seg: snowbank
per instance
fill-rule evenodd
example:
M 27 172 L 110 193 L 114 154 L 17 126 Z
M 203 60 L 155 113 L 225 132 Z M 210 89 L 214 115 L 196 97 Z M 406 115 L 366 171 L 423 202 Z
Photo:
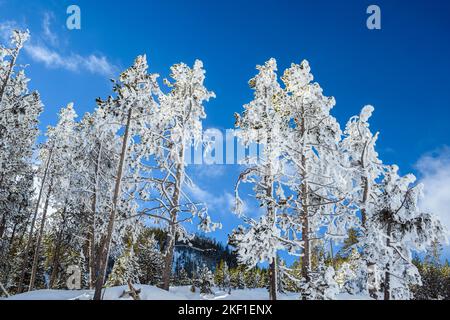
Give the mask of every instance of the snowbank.
M 190 291 L 190 286 L 171 287 L 169 291 L 163 290 L 154 286 L 142 285 L 135 285 L 135 289 L 141 289 L 140 296 L 142 300 L 268 300 L 268 293 L 266 289 L 250 289 L 234 290 L 229 294 L 216 288 L 213 295 L 200 295 L 198 289 L 194 293 Z M 91 300 L 93 296 L 93 290 L 38 290 L 9 297 L 8 300 Z M 124 291 L 128 290 L 128 286 L 119 286 L 106 289 L 104 293 L 104 300 L 131 300 L 132 298 L 128 296 L 123 296 Z M 368 300 L 370 297 L 359 295 L 339 294 L 338 300 Z M 279 294 L 279 300 L 294 300 L 298 299 L 298 294 L 294 293 Z

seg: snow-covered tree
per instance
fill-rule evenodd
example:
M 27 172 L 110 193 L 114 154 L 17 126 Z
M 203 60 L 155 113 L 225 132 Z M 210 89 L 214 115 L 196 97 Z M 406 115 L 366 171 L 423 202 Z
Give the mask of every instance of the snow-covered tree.
M 301 227 L 301 238 L 303 242 L 302 263 L 302 277 L 308 282 L 311 269 L 311 255 L 312 239 L 320 237 L 331 240 L 344 238 L 348 230 L 357 220 L 345 201 L 350 184 L 345 178 L 346 172 L 342 167 L 342 161 L 338 147 L 341 137 L 341 132 L 339 124 L 330 112 L 335 104 L 334 98 L 324 96 L 322 88 L 313 79 L 308 61 L 304 60 L 301 64 L 293 64 L 285 72 L 282 78 L 289 96 L 288 102 L 293 126 L 289 142 L 289 157 L 294 168 L 290 181 L 290 186 L 295 195 L 293 205 L 296 215 L 291 222 Z
M 154 237 L 154 235 L 148 235 L 145 231 L 141 234 L 141 238 L 138 244 L 138 253 L 137 255 L 140 268 L 140 283 L 144 284 L 155 285 L 160 286 L 162 282 L 162 274 L 164 266 L 164 258 Z M 182 278 L 186 275 L 180 275 Z M 183 281 L 187 281 L 184 278 Z M 184 272 L 186 271 L 182 269 Z
M 315 272 L 310 272 L 310 278 L 307 282 L 303 282 L 302 286 L 300 288 L 300 298 L 303 300 L 334 300 L 339 293 L 339 287 L 334 278 L 335 274 L 333 267 L 329 266 L 327 267 L 323 264 L 321 264 L 319 269 Z
M 357 204 L 361 212 L 362 228 L 366 226 L 367 217 L 374 213 L 367 211 L 371 208 L 370 204 L 373 200 L 374 194 L 376 194 L 376 180 L 381 176 L 383 168 L 381 160 L 378 158 L 378 154 L 375 149 L 375 145 L 378 138 L 378 133 L 373 135 L 369 126 L 369 120 L 374 110 L 373 106 L 367 105 L 362 110 L 359 116 L 354 116 L 348 122 L 344 134 L 345 136 L 341 143 L 341 150 L 345 155 L 348 167 L 351 172 L 351 177 L 356 186 L 353 190 L 352 201 Z
M 131 246 L 125 250 L 119 258 L 115 261 L 114 266 L 110 274 L 106 283 L 106 287 L 118 286 L 127 284 L 129 282 L 134 283 L 139 283 L 140 271 L 139 265 L 138 258 L 132 246 Z
M 248 146 L 253 143 L 260 144 L 263 148 L 259 159 L 253 159 L 247 158 L 243 163 L 248 167 L 240 174 L 235 190 L 236 198 L 235 213 L 243 218 L 247 224 L 246 228 L 241 226 L 233 233 L 232 242 L 238 249 L 238 256 L 240 262 L 251 267 L 261 262 L 268 262 L 270 266 L 269 277 L 269 291 L 270 299 L 275 300 L 277 291 L 277 251 L 287 247 L 293 252 L 299 249 L 299 245 L 296 241 L 288 240 L 287 232 L 282 214 L 285 209 L 287 200 L 283 190 L 283 180 L 285 168 L 285 147 L 289 122 L 288 114 L 284 100 L 284 93 L 277 80 L 277 67 L 275 59 L 271 59 L 261 66 L 257 66 L 258 74 L 248 82 L 254 91 L 254 98 L 249 104 L 245 105 L 243 115 L 235 114 L 236 119 L 237 135 L 244 145 Z M 241 183 L 252 183 L 255 197 L 265 212 L 258 220 L 245 217 L 242 210 L 243 203 L 239 195 L 239 188 Z
M 74 167 L 72 163 L 75 144 L 75 118 L 78 116 L 73 108 L 73 104 L 69 104 L 66 108 L 61 109 L 57 125 L 53 128 L 49 126 L 47 134 L 48 139 L 41 149 L 41 159 L 43 175 L 40 181 L 40 191 L 45 194 L 40 224 L 34 249 L 34 257 L 29 286 L 28 290 L 33 290 L 38 261 L 41 254 L 41 247 L 44 231 L 48 216 L 48 211 L 50 206 L 54 209 L 67 203 L 67 199 L 70 194 L 70 188 L 71 174 Z M 32 241 L 32 233 L 27 241 Z M 36 219 L 37 210 L 33 219 Z M 51 204 L 52 198 L 54 202 Z
M 356 248 L 353 248 L 349 256 L 347 261 L 342 264 L 336 272 L 335 279 L 339 286 L 342 292 L 346 292 L 351 294 L 355 294 L 366 293 L 367 287 L 367 267 L 365 262 Z
M 197 275 L 196 286 L 200 289 L 200 293 L 203 294 L 211 294 L 213 293 L 212 288 L 214 285 L 214 278 L 212 273 L 205 264 L 202 267 L 197 270 Z
M 372 215 L 368 221 L 366 257 L 370 263 L 376 266 L 377 271 L 381 273 L 383 295 L 385 300 L 394 299 L 411 299 L 410 285 L 421 284 L 420 276 L 416 267 L 412 262 L 412 250 L 418 251 L 427 249 L 434 241 L 440 241 L 445 239 L 445 232 L 443 227 L 434 215 L 422 211 L 417 204 L 422 194 L 423 184 L 414 184 L 416 178 L 411 174 L 400 176 L 396 165 L 385 167 L 384 178 L 380 185 L 380 193 L 376 205 L 376 214 Z
M 137 206 L 133 204 L 137 181 L 137 176 L 141 159 L 147 157 L 152 154 L 153 140 L 147 141 L 143 135 L 143 130 L 151 125 L 153 117 L 158 109 L 154 97 L 161 93 L 156 82 L 158 74 L 149 74 L 146 56 L 138 56 L 133 65 L 122 73 L 114 86 L 115 98 L 111 97 L 104 101 L 97 99 L 98 106 L 105 110 L 104 115 L 107 125 L 117 124 L 117 128 L 125 130 L 121 138 L 121 147 L 112 195 L 112 200 L 108 207 L 107 227 L 101 233 L 95 269 L 96 269 L 95 299 L 101 299 L 101 289 L 105 279 L 108 259 L 110 253 L 113 236 L 115 232 L 118 215 L 123 219 L 127 219 L 136 215 Z M 126 210 L 122 209 L 122 205 L 126 205 Z M 137 142 L 138 138 L 142 141 Z
M 13 258 L 9 257 L 11 245 L 18 235 L 26 231 L 29 216 L 32 211 L 33 180 L 34 172 L 32 165 L 32 157 L 38 131 L 38 117 L 42 110 L 42 105 L 38 92 L 29 92 L 28 85 L 29 80 L 26 76 L 24 70 L 17 65 L 17 60 L 22 49 L 29 37 L 29 32 L 16 31 L 12 32 L 10 47 L 0 46 L 0 262 L 0 271 L 1 281 L 9 282 L 10 277 L 9 273 L 11 269 L 8 261 Z
M 198 221 L 198 229 L 204 232 L 212 231 L 222 225 L 212 222 L 205 205 L 191 200 L 188 192 L 193 183 L 187 175 L 186 170 L 188 152 L 191 145 L 197 146 L 202 136 L 202 121 L 206 116 L 203 104 L 215 95 L 204 86 L 205 74 L 202 62 L 197 60 L 192 68 L 183 63 L 177 64 L 171 67 L 171 76 L 173 83 L 168 80 L 163 81 L 172 90 L 167 95 L 159 96 L 159 110 L 157 120 L 143 130 L 141 137 L 143 141 L 154 141 L 155 145 L 154 161 L 156 162 L 156 168 L 150 169 L 155 173 L 142 177 L 142 183 L 139 190 L 140 200 L 149 203 L 141 212 L 165 226 L 167 233 L 167 240 L 164 247 L 165 261 L 162 288 L 168 291 L 170 283 L 175 245 L 176 241 L 189 241 L 193 236 L 184 228 L 184 223 Z M 152 167 L 147 163 L 140 167 L 144 170 Z

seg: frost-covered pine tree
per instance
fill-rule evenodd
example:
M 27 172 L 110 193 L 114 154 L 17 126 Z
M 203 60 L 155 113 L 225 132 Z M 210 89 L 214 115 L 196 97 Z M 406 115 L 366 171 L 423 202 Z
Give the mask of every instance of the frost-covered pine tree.
M 106 275 L 106 269 L 112 241 L 117 225 L 117 218 L 128 219 L 136 215 L 137 206 L 133 205 L 136 189 L 137 179 L 140 169 L 141 160 L 152 153 L 153 140 L 147 141 L 143 134 L 143 130 L 149 126 L 151 127 L 152 120 L 158 108 L 154 98 L 161 93 L 156 82 L 158 74 L 149 74 L 146 56 L 138 56 L 133 65 L 122 73 L 114 86 L 115 98 L 111 97 L 104 101 L 98 98 L 97 102 L 100 108 L 104 109 L 105 122 L 109 125 L 117 124 L 117 129 L 123 129 L 124 133 L 120 138 L 121 142 L 121 149 L 118 162 L 111 202 L 109 206 L 106 228 L 101 233 L 97 257 L 95 264 L 96 274 L 94 299 L 101 300 L 101 291 Z M 122 205 L 126 206 L 127 210 L 123 211 Z
M 36 242 L 34 248 L 34 255 L 29 286 L 28 290 L 33 290 L 38 263 L 41 252 L 41 247 L 50 205 L 54 210 L 59 206 L 64 206 L 70 194 L 70 190 L 71 172 L 74 167 L 72 163 L 73 158 L 74 142 L 76 125 L 74 120 L 77 116 L 72 104 L 68 104 L 66 108 L 60 110 L 58 123 L 54 128 L 50 127 L 48 129 L 46 142 L 41 149 L 41 160 L 43 176 L 40 180 L 39 192 L 44 194 L 44 200 L 38 233 L 36 237 Z M 30 232 L 29 242 L 32 241 L 33 236 Z M 32 218 L 36 220 L 37 210 Z
M 358 246 L 362 248 L 366 247 L 366 235 L 370 228 L 367 221 L 375 214 L 374 209 L 374 199 L 376 199 L 379 191 L 377 181 L 382 174 L 383 170 L 382 161 L 378 158 L 378 154 L 375 149 L 375 145 L 378 138 L 378 133 L 372 134 L 369 124 L 369 120 L 374 110 L 373 106 L 367 105 L 361 111 L 360 115 L 352 117 L 347 123 L 343 139 L 340 146 L 343 156 L 344 166 L 348 168 L 349 178 L 354 183 L 354 187 L 350 193 L 350 198 L 360 211 L 362 235 L 359 240 Z M 360 279 L 367 282 L 369 291 L 373 292 L 376 285 L 371 279 L 375 279 L 375 275 L 371 271 L 374 266 L 367 262 L 367 270 L 359 274 L 367 279 Z M 365 255 L 360 258 L 364 259 Z
M 232 236 L 232 242 L 238 249 L 238 257 L 240 262 L 251 267 L 262 262 L 269 262 L 269 295 L 271 300 L 276 300 L 277 290 L 277 252 L 287 247 L 293 252 L 299 249 L 299 244 L 294 240 L 289 240 L 282 213 L 286 208 L 287 198 L 284 193 L 283 186 L 283 180 L 285 168 L 285 147 L 289 122 L 289 117 L 284 100 L 284 93 L 278 82 L 276 59 L 271 59 L 263 65 L 257 66 L 258 74 L 249 81 L 250 88 L 254 89 L 254 98 L 249 104 L 245 105 L 243 115 L 235 114 L 236 119 L 237 135 L 244 145 L 248 146 L 253 143 L 260 144 L 262 151 L 259 159 L 252 159 L 248 158 L 243 162 L 247 167 L 240 175 L 235 190 L 236 199 L 235 213 L 244 219 L 247 225 L 244 229 L 241 225 Z M 240 183 L 252 183 L 255 197 L 264 210 L 264 214 L 257 220 L 245 217 L 242 211 L 243 203 L 239 195 Z
M 178 273 L 177 277 L 177 281 L 178 285 L 183 286 L 187 286 L 192 285 L 192 281 L 187 272 L 185 268 L 181 268 Z
M 137 256 L 140 269 L 140 283 L 144 284 L 161 286 L 162 281 L 162 274 L 164 266 L 164 259 L 163 255 L 160 250 L 158 244 L 153 235 L 147 235 L 145 231 L 141 235 L 141 239 L 138 243 L 139 246 Z M 184 277 L 184 274 L 179 276 Z M 186 272 L 183 268 L 182 270 Z
M 342 264 L 336 272 L 335 279 L 339 286 L 342 292 L 346 292 L 352 294 L 366 293 L 367 285 L 367 278 L 366 273 L 367 267 L 365 261 L 361 257 L 360 253 L 359 253 L 357 248 L 353 248 L 349 256 L 347 261 Z
M 369 120 L 374 110 L 373 106 L 367 105 L 361 111 L 360 115 L 352 117 L 348 122 L 344 134 L 344 138 L 341 143 L 341 150 L 345 155 L 345 159 L 352 174 L 351 177 L 355 182 L 356 186 L 353 190 L 353 200 L 358 206 L 361 211 L 362 226 L 365 227 L 367 218 L 372 212 L 367 212 L 370 207 L 369 202 L 372 201 L 376 186 L 376 180 L 382 175 L 382 163 L 375 149 L 375 145 L 378 138 L 378 132 L 374 136 L 369 127 Z
M 288 96 L 286 100 L 289 106 L 291 120 L 293 124 L 288 141 L 288 156 L 293 168 L 293 173 L 289 176 L 290 188 L 294 195 L 292 206 L 295 212 L 290 221 L 300 230 L 303 249 L 302 254 L 302 278 L 307 284 L 310 280 L 312 247 L 312 240 L 320 238 L 324 240 L 341 240 L 346 236 L 347 232 L 357 221 L 354 211 L 345 202 L 351 184 L 345 179 L 347 174 L 342 165 L 342 158 L 338 146 L 342 135 L 338 121 L 329 113 L 335 104 L 334 98 L 324 96 L 323 91 L 319 84 L 313 81 L 313 76 L 308 62 L 304 60 L 301 64 L 293 64 L 284 73 L 282 79 L 285 85 Z
M 200 289 L 200 293 L 203 294 L 207 295 L 209 294 L 213 294 L 212 288 L 214 285 L 214 278 L 212 273 L 209 269 L 204 263 L 203 266 L 197 270 L 197 277 L 196 286 Z
M 128 247 L 118 258 L 115 262 L 112 270 L 110 274 L 106 283 L 106 287 L 110 287 L 124 285 L 130 282 L 133 284 L 139 283 L 140 271 L 137 255 L 132 247 Z
M 10 256 L 11 246 L 16 240 L 18 236 L 26 231 L 29 215 L 33 210 L 32 206 L 33 182 L 34 171 L 32 165 L 33 149 L 38 132 L 38 117 L 42 110 L 42 105 L 38 92 L 29 92 L 28 85 L 29 80 L 26 76 L 24 70 L 17 65 L 17 60 L 22 49 L 29 37 L 29 33 L 15 30 L 11 36 L 10 47 L 0 46 L 0 262 L 0 278 L 8 287 L 11 279 L 10 271 L 14 268 L 8 263 L 14 259 Z
M 334 300 L 339 293 L 339 287 L 335 280 L 335 272 L 332 266 L 327 266 L 322 262 L 316 272 L 311 272 L 309 281 L 302 284 L 300 289 L 300 299 L 307 300 Z
M 380 194 L 377 199 L 376 212 L 368 221 L 370 228 L 367 232 L 367 247 L 366 252 L 368 261 L 377 267 L 377 271 L 381 273 L 381 288 L 385 300 L 394 299 L 411 299 L 412 295 L 410 289 L 411 285 L 421 285 L 421 280 L 417 268 L 412 262 L 412 251 L 424 250 L 435 241 L 445 240 L 445 232 L 443 227 L 434 215 L 422 211 L 417 204 L 422 194 L 423 184 L 414 184 L 416 178 L 411 174 L 400 176 L 396 165 L 385 167 L 384 178 L 380 185 Z
M 173 83 L 168 80 L 163 81 L 171 90 L 168 94 L 159 96 L 159 109 L 154 121 L 143 130 L 141 138 L 147 143 L 152 140 L 155 146 L 154 160 L 156 164 L 156 169 L 147 163 L 141 165 L 141 170 L 149 169 L 154 173 L 147 175 L 141 179 L 142 183 L 138 192 L 140 200 L 148 203 L 142 212 L 154 220 L 162 224 L 167 232 L 167 240 L 164 247 L 165 265 L 163 273 L 162 288 L 168 291 L 173 267 L 173 259 L 176 241 L 188 242 L 193 236 L 184 227 L 184 223 L 198 222 L 198 229 L 204 232 L 212 231 L 222 225 L 212 222 L 205 205 L 191 200 L 188 189 L 193 183 L 187 175 L 186 171 L 187 159 L 190 146 L 198 144 L 202 136 L 202 121 L 206 116 L 203 104 L 215 95 L 204 86 L 205 72 L 202 62 L 197 60 L 192 68 L 181 62 L 171 67 L 171 76 Z

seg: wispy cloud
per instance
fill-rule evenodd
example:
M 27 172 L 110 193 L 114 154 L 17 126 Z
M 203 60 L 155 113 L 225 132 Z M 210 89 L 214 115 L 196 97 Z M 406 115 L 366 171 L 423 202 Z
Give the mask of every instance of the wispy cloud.
M 435 214 L 439 217 L 443 224 L 450 230 L 450 147 L 446 146 L 436 151 L 425 154 L 419 160 L 416 165 L 421 177 L 421 181 L 425 186 L 425 196 L 421 203 L 422 208 Z
M 60 68 L 75 72 L 87 71 L 94 74 L 98 74 L 106 76 L 112 76 L 116 72 L 118 68 L 109 62 L 105 56 L 92 54 L 87 56 L 72 53 L 64 56 L 53 50 L 43 45 L 30 43 L 24 48 L 27 53 L 34 61 L 42 63 L 49 68 Z
M 13 30 L 18 28 L 18 26 L 16 22 L 14 21 L 8 20 L 10 21 L 5 21 L 0 23 L 0 39 L 5 42 L 8 42 L 9 40 Z
M 225 192 L 220 195 L 216 195 L 206 190 L 201 188 L 198 185 L 194 184 L 189 187 L 189 193 L 194 201 L 204 202 L 207 206 L 209 211 L 213 211 L 218 212 L 225 214 L 231 214 L 234 204 L 234 198 L 232 194 L 228 192 Z
M 112 76 L 120 69 L 108 60 L 106 56 L 99 54 L 82 55 L 74 52 L 67 53 L 58 46 L 60 42 L 58 37 L 51 27 L 54 17 L 52 12 L 44 13 L 40 34 L 32 32 L 32 39 L 25 45 L 24 50 L 29 57 L 34 61 L 39 63 L 43 63 L 46 67 L 54 69 L 62 69 L 73 72 L 81 72 L 86 71 L 93 74 L 97 74 L 108 77 Z M 26 29 L 13 20 L 0 23 L 0 36 L 2 41 L 7 42 L 13 29 Z
M 43 38 L 48 41 L 51 45 L 56 46 L 57 46 L 59 42 L 58 39 L 57 35 L 52 31 L 51 26 L 52 21 L 54 18 L 54 14 L 51 12 L 45 12 L 43 17 L 42 26 Z

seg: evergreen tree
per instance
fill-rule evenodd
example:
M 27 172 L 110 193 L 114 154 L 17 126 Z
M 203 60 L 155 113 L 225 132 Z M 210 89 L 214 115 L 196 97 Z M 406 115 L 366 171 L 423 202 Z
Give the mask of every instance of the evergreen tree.
M 398 175 L 398 167 L 394 165 L 385 168 L 384 178 L 380 186 L 380 194 L 376 203 L 377 214 L 371 217 L 370 229 L 367 235 L 369 244 L 367 249 L 368 259 L 371 263 L 376 264 L 377 268 L 381 273 L 383 294 L 385 300 L 394 299 L 411 299 L 412 295 L 410 289 L 411 285 L 421 284 L 420 274 L 412 262 L 412 250 L 423 250 L 430 246 L 434 241 L 441 241 L 444 237 L 444 229 L 440 222 L 431 214 L 421 211 L 418 205 L 419 198 L 421 197 L 423 186 L 419 184 L 413 185 L 415 178 L 412 174 L 402 177 Z M 395 281 L 390 280 L 395 277 Z
M 281 212 L 287 201 L 283 191 L 284 157 L 287 130 L 289 122 L 283 101 L 284 95 L 277 79 L 277 67 L 275 59 L 271 59 L 261 66 L 257 66 L 258 74 L 248 82 L 254 91 L 254 98 L 249 104 L 245 105 L 243 115 L 235 114 L 238 131 L 238 136 L 246 147 L 254 142 L 263 146 L 261 158 L 255 163 L 254 159 L 246 159 L 247 169 L 240 174 L 235 192 L 236 196 L 235 212 L 238 216 L 243 217 L 242 209 L 243 203 L 239 195 L 239 186 L 241 182 L 253 184 L 256 198 L 266 213 L 258 220 L 243 218 L 249 227 L 239 227 L 232 236 L 231 243 L 238 248 L 238 256 L 241 263 L 251 266 L 255 266 L 261 262 L 268 262 L 270 266 L 269 296 L 270 300 L 276 300 L 277 290 L 277 252 L 287 246 L 294 252 L 299 249 L 300 244 L 295 241 L 284 241 L 282 234 L 286 222 Z
M 43 109 L 39 94 L 35 91 L 31 93 L 28 87 L 28 80 L 23 69 L 19 69 L 17 62 L 20 53 L 29 38 L 29 32 L 14 30 L 11 36 L 10 47 L 0 46 L 0 281 L 6 283 L 7 290 L 11 280 L 14 276 L 11 271 L 16 268 L 9 263 L 16 259 L 11 255 L 13 251 L 12 245 L 15 241 L 17 236 L 28 227 L 28 217 L 33 211 L 33 184 L 34 172 L 32 162 L 33 151 L 38 133 L 38 118 Z M 30 259 L 29 252 L 22 254 L 23 259 Z M 32 224 L 30 234 L 34 234 L 34 225 Z
M 137 258 L 140 270 L 140 283 L 144 284 L 161 286 L 162 276 L 163 267 L 164 265 L 163 256 L 159 249 L 158 245 L 155 239 L 153 234 L 149 234 L 148 230 L 142 232 L 140 236 L 140 240 L 138 242 L 138 251 Z M 181 270 L 185 272 L 183 268 Z
M 214 285 L 214 278 L 212 273 L 205 264 L 202 267 L 197 270 L 198 277 L 196 281 L 196 286 L 200 289 L 200 293 L 203 294 L 213 294 L 212 288 Z

